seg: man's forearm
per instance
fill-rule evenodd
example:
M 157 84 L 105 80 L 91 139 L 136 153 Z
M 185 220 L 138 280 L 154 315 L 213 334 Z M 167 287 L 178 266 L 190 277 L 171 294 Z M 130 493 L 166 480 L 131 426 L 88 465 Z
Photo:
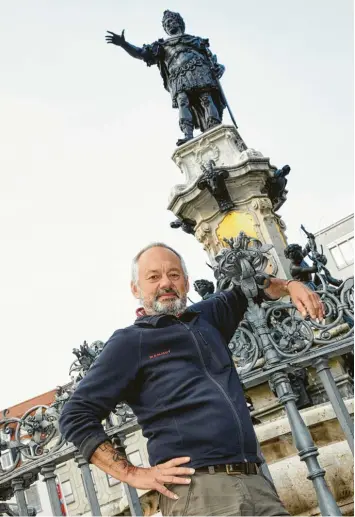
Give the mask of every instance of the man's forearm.
M 270 280 L 270 285 L 269 287 L 265 289 L 265 293 L 271 298 L 274 299 L 278 299 L 285 296 L 289 295 L 288 285 L 287 284 L 287 280 L 271 277 Z
M 129 474 L 133 473 L 137 468 L 128 462 L 127 458 L 114 448 L 112 444 L 108 441 L 101 444 L 94 452 L 90 460 L 92 464 L 93 464 L 106 473 L 119 480 L 125 482 Z

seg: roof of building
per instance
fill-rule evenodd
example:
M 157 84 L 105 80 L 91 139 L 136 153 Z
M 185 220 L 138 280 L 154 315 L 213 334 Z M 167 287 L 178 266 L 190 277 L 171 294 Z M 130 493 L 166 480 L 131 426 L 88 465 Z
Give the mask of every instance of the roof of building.
M 354 214 L 353 213 L 333 223 L 327 227 L 324 228 L 314 233 L 315 236 L 318 236 L 340 225 L 345 222 L 354 218 Z
M 0 414 L 3 414 L 4 410 L 6 413 L 6 418 L 19 418 L 23 416 L 26 411 L 35 406 L 44 405 L 48 406 L 54 402 L 55 397 L 56 389 L 52 390 L 22 402 L 13 406 L 0 411 Z

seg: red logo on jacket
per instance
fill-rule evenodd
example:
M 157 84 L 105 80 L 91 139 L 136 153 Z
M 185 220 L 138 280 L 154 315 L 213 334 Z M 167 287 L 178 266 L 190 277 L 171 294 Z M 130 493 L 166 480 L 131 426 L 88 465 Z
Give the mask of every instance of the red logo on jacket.
M 161 356 L 166 355 L 170 353 L 170 350 L 166 350 L 168 351 L 165 351 L 151 355 L 148 357 L 151 359 Z

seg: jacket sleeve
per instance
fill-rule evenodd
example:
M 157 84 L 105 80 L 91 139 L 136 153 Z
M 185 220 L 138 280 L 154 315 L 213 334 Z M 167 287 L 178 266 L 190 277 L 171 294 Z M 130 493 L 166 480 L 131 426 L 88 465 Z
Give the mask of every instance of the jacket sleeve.
M 97 447 L 108 439 L 101 422 L 105 419 L 118 403 L 124 401 L 130 384 L 138 374 L 140 357 L 139 344 L 132 336 L 128 329 L 116 331 L 108 341 L 97 359 L 86 375 L 79 383 L 72 396 L 64 406 L 59 421 L 60 431 L 66 440 L 73 443 L 80 451 L 84 458 L 88 461 Z M 137 332 L 136 337 L 140 337 Z
M 194 310 L 201 312 L 201 316 L 220 331 L 227 343 L 230 341 L 237 327 L 242 319 L 247 308 L 247 299 L 241 291 L 239 287 L 235 287 L 229 291 L 223 291 L 206 300 L 196 303 L 188 308 Z

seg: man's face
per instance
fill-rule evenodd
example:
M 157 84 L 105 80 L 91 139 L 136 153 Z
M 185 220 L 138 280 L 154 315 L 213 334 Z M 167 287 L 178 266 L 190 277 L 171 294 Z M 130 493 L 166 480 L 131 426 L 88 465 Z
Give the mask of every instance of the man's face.
M 180 260 L 172 251 L 162 247 L 155 247 L 149 249 L 141 255 L 138 261 L 138 279 L 137 284 L 132 282 L 131 287 L 132 292 L 135 297 L 140 300 L 147 314 L 151 315 L 156 314 L 170 314 L 176 316 L 184 311 L 186 307 L 187 295 L 189 288 L 188 280 L 184 276 Z
M 171 17 L 166 20 L 164 28 L 167 34 L 170 36 L 178 35 L 183 33 L 183 31 L 182 27 L 177 19 L 173 17 Z

